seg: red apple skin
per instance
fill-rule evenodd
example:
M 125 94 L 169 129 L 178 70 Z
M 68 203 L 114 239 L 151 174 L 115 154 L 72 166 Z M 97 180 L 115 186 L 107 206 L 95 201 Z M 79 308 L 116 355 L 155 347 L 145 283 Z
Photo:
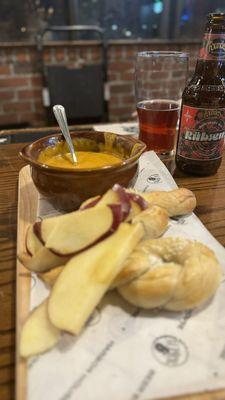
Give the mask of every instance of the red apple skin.
M 25 246 L 27 254 L 32 257 L 33 255 L 30 251 L 27 245 L 27 238 L 26 238 L 25 242 Z M 27 234 L 25 235 L 27 236 Z
M 102 235 L 96 240 L 94 242 L 83 248 L 78 251 L 72 253 L 62 254 L 58 252 L 53 249 L 49 248 L 49 250 L 53 253 L 58 256 L 64 257 L 66 256 L 71 257 L 77 255 L 86 250 L 87 250 L 101 241 L 105 239 L 112 234 L 117 230 L 121 222 L 123 222 L 123 217 L 122 208 L 121 204 L 110 204 L 108 205 L 107 205 L 111 210 L 113 214 L 113 221 L 111 226 L 109 230 Z
M 120 201 L 122 205 L 124 217 L 123 221 L 124 220 L 128 217 L 131 207 L 130 199 L 134 202 L 140 207 L 141 211 L 146 210 L 144 209 L 148 208 L 148 204 L 146 200 L 140 195 L 136 193 L 133 193 L 127 192 L 125 188 L 118 184 L 115 184 L 112 189 L 113 190 L 117 193 Z M 80 209 L 82 210 L 93 207 L 98 204 L 99 201 L 101 200 L 102 196 L 99 196 L 93 200 L 90 200 L 90 202 L 88 202 L 83 206 L 81 205 Z
M 117 193 L 122 207 L 123 219 L 123 221 L 127 218 L 129 214 L 131 209 L 131 205 L 129 197 L 126 192 L 124 188 L 118 184 L 115 184 L 112 189 L 114 191 Z
M 28 232 L 28 228 L 26 232 L 25 246 L 27 254 L 29 254 L 30 256 L 34 256 L 33 255 L 30 251 L 27 245 L 27 240 Z
M 29 249 L 27 243 L 28 230 L 27 228 L 25 243 L 26 250 L 29 255 L 32 256 L 33 256 L 33 255 Z M 38 238 L 40 240 L 38 236 L 36 234 L 34 230 L 34 224 L 32 228 L 34 233 Z
M 134 193 L 127 192 L 127 194 L 130 200 L 131 200 L 137 204 L 140 208 L 142 211 L 148 208 L 149 207 L 148 203 L 141 195 Z
M 42 244 L 45 245 L 45 241 L 44 243 L 41 232 L 41 223 L 43 222 L 35 222 L 33 226 L 34 235 L 35 233 L 36 235 Z
M 88 202 L 82 206 L 82 204 L 79 209 L 82 210 L 83 210 L 93 207 L 98 204 L 98 203 L 100 200 L 102 196 L 99 195 L 98 197 L 94 199 L 89 202 Z
M 112 225 L 110 229 L 110 232 L 115 232 L 118 228 L 121 222 L 123 222 L 123 214 L 121 204 L 109 204 L 108 207 L 110 207 L 112 211 L 113 215 L 113 221 Z

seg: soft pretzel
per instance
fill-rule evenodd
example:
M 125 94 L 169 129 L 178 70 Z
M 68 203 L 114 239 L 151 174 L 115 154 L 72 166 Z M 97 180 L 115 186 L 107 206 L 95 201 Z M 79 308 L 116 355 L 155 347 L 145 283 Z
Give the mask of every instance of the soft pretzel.
M 130 303 L 143 308 L 150 309 L 156 307 L 161 307 L 168 310 L 177 311 L 194 308 L 202 304 L 214 294 L 221 281 L 222 273 L 221 268 L 213 252 L 206 246 L 201 243 L 181 238 L 168 237 L 158 239 L 142 241 L 131 255 L 126 264 L 126 273 L 129 274 L 129 271 L 139 270 L 140 274 L 130 282 L 118 288 L 119 293 Z
M 156 206 L 151 206 L 135 216 L 132 220 L 132 223 L 135 223 L 142 222 L 144 226 L 146 234 L 147 237 L 152 239 L 160 237 L 165 231 L 168 225 L 169 219 L 168 212 L 164 209 L 160 207 L 155 205 Z
M 157 205 L 167 210 L 169 216 L 178 216 L 187 214 L 192 212 L 196 206 L 196 200 L 195 196 L 193 192 L 185 188 L 176 189 L 171 191 L 167 191 L 145 192 L 140 195 L 151 205 Z

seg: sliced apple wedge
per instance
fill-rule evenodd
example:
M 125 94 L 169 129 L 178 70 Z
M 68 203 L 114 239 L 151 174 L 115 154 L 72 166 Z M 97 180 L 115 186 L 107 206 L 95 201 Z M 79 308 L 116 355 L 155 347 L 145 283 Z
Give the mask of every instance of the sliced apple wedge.
M 46 272 L 42 272 L 37 274 L 39 278 L 50 286 L 54 286 L 53 285 L 58 277 L 59 275 L 62 271 L 64 267 L 65 266 L 58 266 Z
M 47 248 L 52 250 L 55 254 L 62 255 L 72 255 L 85 249 L 96 243 L 97 241 L 102 240 L 107 236 L 113 233 L 118 227 L 122 219 L 121 206 L 119 205 L 113 205 L 89 208 L 83 211 L 78 211 L 70 215 L 70 218 L 61 219 L 47 239 L 45 245 Z
M 38 252 L 41 248 L 43 245 L 37 236 L 34 232 L 33 225 L 30 225 L 27 230 L 26 237 L 26 247 L 27 251 L 31 256 Z
M 142 211 L 148 208 L 148 203 L 139 193 L 135 192 L 130 189 L 126 189 L 119 184 L 115 184 L 112 189 L 110 189 L 102 196 L 97 196 L 87 200 L 81 205 L 80 209 L 84 209 L 92 207 L 113 204 L 120 204 L 122 208 L 123 216 L 123 221 L 130 221 L 137 215 Z
M 40 222 L 36 222 L 33 226 L 34 232 L 40 241 L 41 241 L 44 245 L 48 237 L 54 229 L 59 222 L 60 224 L 61 219 L 65 218 L 69 219 L 68 215 L 71 215 L 72 213 L 71 214 L 67 214 L 58 216 L 51 217 L 44 219 Z
M 141 196 L 143 195 L 138 194 L 138 193 L 127 190 L 126 192 L 129 198 L 132 203 L 135 203 L 136 207 L 139 207 L 140 211 L 142 211 L 148 208 L 149 206 L 148 202 Z
M 101 198 L 97 204 L 99 206 L 101 206 L 111 204 L 118 204 L 119 202 L 119 198 L 116 192 L 111 189 L 109 189 Z
M 60 338 L 60 330 L 53 326 L 49 320 L 48 316 L 47 307 L 47 299 L 36 308 L 32 311 L 25 323 L 23 327 L 21 332 L 20 343 L 20 355 L 25 358 L 39 354 L 44 352 L 56 345 Z
M 121 185 L 117 184 L 115 184 L 112 189 L 112 191 L 116 193 L 117 195 L 122 208 L 123 216 L 123 220 L 127 219 L 129 215 L 131 208 L 131 204 L 128 196 L 125 190 Z
M 113 203 L 114 204 L 121 204 L 123 215 L 123 220 L 129 221 L 127 220 L 129 220 L 135 215 L 143 209 L 133 201 L 132 200 L 132 205 L 131 202 L 130 197 L 130 193 L 126 192 L 125 188 L 118 184 L 115 184 L 112 189 L 110 189 L 104 194 L 100 200 L 97 205 L 99 206 L 101 205 L 105 205 Z
M 79 210 L 70 213 L 56 216 L 43 219 L 41 222 L 36 222 L 33 226 L 34 233 L 35 233 L 39 240 L 45 245 L 46 242 L 48 238 L 52 232 L 55 228 L 65 224 L 70 223 L 73 219 L 74 217 L 76 220 L 76 214 L 80 212 Z
M 69 257 L 65 256 L 64 257 L 56 255 L 44 246 L 43 246 L 38 252 L 31 257 L 28 254 L 24 253 L 18 255 L 18 258 L 23 265 L 28 269 L 31 271 L 36 272 L 42 272 L 47 271 L 55 267 L 63 265 L 69 260 Z
M 130 199 L 130 204 L 131 206 L 129 214 L 126 220 L 127 221 L 131 221 L 133 217 L 134 218 L 137 215 L 142 211 L 138 204 L 134 202 L 131 200 Z
M 107 190 L 102 196 L 99 196 L 93 197 L 89 199 L 82 203 L 82 204 L 80 207 L 80 209 L 84 209 L 96 206 L 96 205 L 100 206 L 112 204 L 116 204 L 121 203 L 121 199 L 116 189 L 114 188 L 119 188 L 117 187 L 124 189 L 119 185 L 115 184 L 112 189 Z
M 125 223 L 121 223 L 117 231 L 108 238 L 86 251 L 72 258 L 63 269 L 52 289 L 48 305 L 49 318 L 54 326 L 74 334 L 78 334 L 81 330 L 95 308 L 100 301 L 114 279 L 123 267 L 124 262 L 129 255 L 141 239 L 144 233 L 142 224 L 137 224 L 133 225 Z
M 93 207 L 100 201 L 101 197 L 102 196 L 98 195 L 96 196 L 84 201 L 81 205 L 79 209 L 81 210 L 85 210 L 85 209 Z
M 121 204 L 122 208 L 123 216 L 123 220 L 129 221 L 136 215 L 144 209 L 140 206 L 142 205 L 141 203 L 136 201 L 137 196 L 134 194 L 129 193 L 126 189 L 121 186 L 117 184 L 115 184 L 112 189 L 109 189 L 102 197 L 99 201 L 98 200 L 97 206 L 110 204 Z

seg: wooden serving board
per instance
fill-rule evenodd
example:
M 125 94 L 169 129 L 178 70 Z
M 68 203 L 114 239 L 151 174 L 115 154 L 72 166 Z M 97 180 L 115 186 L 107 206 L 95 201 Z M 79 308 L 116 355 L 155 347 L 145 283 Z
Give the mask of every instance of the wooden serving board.
M 19 356 L 19 340 L 21 328 L 29 313 L 30 295 L 30 273 L 23 266 L 17 258 L 17 282 L 16 291 L 17 289 L 16 298 L 16 400 L 26 400 L 26 365 L 28 363 Z M 26 231 L 29 224 L 35 221 L 37 213 L 38 197 L 38 193 L 32 181 L 29 166 L 26 166 L 21 169 L 19 176 L 18 199 L 17 231 L 17 254 L 20 254 L 26 251 L 25 242 Z
M 17 290 L 16 299 L 17 303 L 16 316 L 16 324 L 17 328 L 16 339 L 16 387 L 15 400 L 29 400 L 26 395 L 27 381 L 27 362 L 19 356 L 19 340 L 21 328 L 29 313 L 30 303 L 30 284 L 31 286 L 30 274 L 17 259 Z M 18 201 L 18 214 L 17 237 L 17 254 L 19 254 L 26 251 L 25 244 L 25 238 L 28 225 L 36 220 L 38 203 L 38 193 L 32 181 L 30 173 L 30 167 L 27 166 L 21 169 L 19 176 Z M 167 400 L 225 400 L 225 390 L 217 390 L 217 391 L 194 394 L 167 398 Z

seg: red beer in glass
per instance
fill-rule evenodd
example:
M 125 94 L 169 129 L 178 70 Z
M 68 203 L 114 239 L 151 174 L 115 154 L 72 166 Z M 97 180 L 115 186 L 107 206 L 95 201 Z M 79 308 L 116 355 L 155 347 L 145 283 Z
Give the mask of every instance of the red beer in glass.
M 181 95 L 186 82 L 188 58 L 186 53 L 174 52 L 142 52 L 137 54 L 135 73 L 135 80 L 136 104 L 139 122 L 140 138 L 147 146 L 147 150 L 153 150 L 160 155 L 172 155 L 176 146 L 177 132 L 179 116 Z
M 172 100 L 157 99 L 155 100 L 149 100 L 137 103 L 137 110 L 139 119 L 140 133 L 140 139 L 146 143 L 148 149 L 155 150 L 153 151 L 158 152 L 169 153 L 173 151 L 175 146 L 177 133 L 177 126 L 179 114 L 179 103 Z

